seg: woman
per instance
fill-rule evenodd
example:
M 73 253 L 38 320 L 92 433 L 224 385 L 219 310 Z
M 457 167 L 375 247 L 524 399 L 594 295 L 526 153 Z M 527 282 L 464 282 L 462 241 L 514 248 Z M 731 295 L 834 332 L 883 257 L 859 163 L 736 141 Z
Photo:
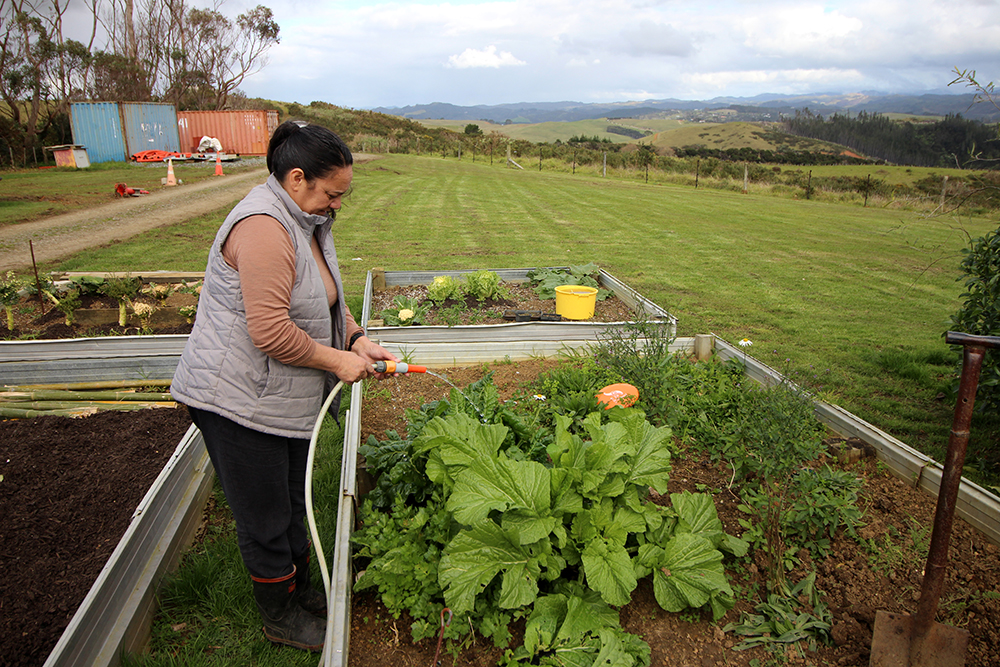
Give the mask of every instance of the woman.
M 170 392 L 187 407 L 200 430 L 235 519 L 241 556 L 252 578 L 254 595 L 269 641 L 312 651 L 321 650 L 325 631 L 325 597 L 310 586 L 308 533 L 304 525 L 306 460 L 312 429 L 327 392 L 338 379 L 353 383 L 375 375 L 373 362 L 397 358 L 367 338 L 345 306 L 331 228 L 353 176 L 351 151 L 338 136 L 323 127 L 287 122 L 276 128 L 267 152 L 268 182 L 253 189 L 228 215 L 211 246 L 195 323 L 174 377 Z

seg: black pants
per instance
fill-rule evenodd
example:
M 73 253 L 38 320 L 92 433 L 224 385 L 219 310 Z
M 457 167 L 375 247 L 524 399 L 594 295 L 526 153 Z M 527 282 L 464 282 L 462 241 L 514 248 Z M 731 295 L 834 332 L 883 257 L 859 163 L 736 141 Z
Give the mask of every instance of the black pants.
M 222 416 L 208 411 L 189 408 L 194 423 L 203 434 L 207 450 L 235 519 L 240 553 L 251 576 L 260 579 L 275 579 L 291 574 L 293 558 L 303 557 L 309 550 L 308 532 L 304 524 L 305 511 L 305 480 L 309 440 L 270 435 L 248 428 Z

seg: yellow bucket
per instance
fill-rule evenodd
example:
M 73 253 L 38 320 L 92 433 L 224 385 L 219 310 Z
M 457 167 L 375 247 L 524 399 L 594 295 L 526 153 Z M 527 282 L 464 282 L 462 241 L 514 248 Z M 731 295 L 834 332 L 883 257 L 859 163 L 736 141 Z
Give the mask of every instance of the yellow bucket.
M 588 286 L 572 285 L 555 286 L 556 298 L 556 313 L 568 319 L 575 320 L 584 320 L 593 317 L 595 309 L 597 289 Z

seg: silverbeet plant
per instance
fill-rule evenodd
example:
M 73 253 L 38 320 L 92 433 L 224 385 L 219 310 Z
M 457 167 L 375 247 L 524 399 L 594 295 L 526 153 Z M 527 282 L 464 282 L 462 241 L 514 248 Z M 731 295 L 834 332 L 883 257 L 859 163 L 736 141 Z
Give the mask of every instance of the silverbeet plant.
M 433 417 L 412 442 L 409 459 L 434 485 L 431 499 L 421 510 L 396 502 L 397 518 L 381 514 L 368 502 L 362 514 L 364 526 L 353 539 L 362 546 L 359 555 L 371 559 L 355 589 L 378 588 L 388 609 L 397 616 L 405 610 L 418 619 L 411 628 L 415 640 L 436 634 L 439 610 L 446 605 L 456 616 L 445 636 L 458 641 L 472 629 L 505 647 L 510 641 L 509 623 L 526 617 L 525 645 L 507 652 L 507 664 L 564 665 L 563 658 L 570 653 L 593 665 L 599 656 L 624 655 L 620 665 L 647 665 L 649 646 L 621 630 L 614 607 L 627 604 L 639 580 L 652 574 L 655 598 L 666 611 L 710 607 L 716 620 L 733 606 L 733 595 L 723 568 L 723 551 L 744 556 L 748 544 L 724 533 L 710 494 L 672 494 L 670 508 L 648 502 L 649 489 L 666 494 L 672 447 L 671 429 L 651 426 L 639 410 L 615 409 L 604 424 L 600 412 L 582 419 L 583 434 L 572 433 L 570 417 L 558 416 L 542 462 L 523 457 L 518 449 L 505 449 L 510 429 L 502 424 L 484 424 L 462 413 Z

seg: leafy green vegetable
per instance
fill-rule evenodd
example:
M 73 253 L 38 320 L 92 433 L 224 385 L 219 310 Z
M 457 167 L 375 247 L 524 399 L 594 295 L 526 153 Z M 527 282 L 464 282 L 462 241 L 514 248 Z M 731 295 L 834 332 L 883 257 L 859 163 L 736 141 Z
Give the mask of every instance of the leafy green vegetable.
M 609 290 L 601 287 L 597 279 L 600 274 L 600 267 L 593 263 L 589 263 L 584 265 L 568 267 L 568 270 L 559 269 L 541 268 L 534 269 L 528 272 L 527 276 L 533 284 L 535 293 L 542 299 L 554 299 L 556 295 L 555 288 L 562 285 L 579 285 L 598 288 L 596 299 L 600 301 L 605 299 L 613 293 Z
M 464 299 L 466 286 L 461 280 L 452 276 L 436 276 L 428 287 L 428 298 L 435 303 L 439 305 L 449 299 Z
M 524 647 L 508 654 L 508 664 L 593 665 L 597 664 L 648 665 L 648 647 L 637 638 L 622 632 L 608 605 L 627 605 L 639 579 L 652 573 L 657 600 L 670 610 L 710 605 L 718 617 L 732 606 L 732 592 L 723 572 L 721 548 L 745 554 L 745 543 L 724 534 L 710 496 L 677 495 L 675 509 L 646 502 L 650 488 L 666 494 L 673 444 L 671 429 L 653 427 L 637 409 L 592 412 L 579 422 L 579 433 L 571 432 L 574 420 L 559 414 L 543 449 L 537 436 L 498 402 L 492 382 L 478 385 L 459 396 L 454 391 L 447 409 L 439 405 L 409 414 L 418 420 L 412 440 L 395 439 L 363 450 L 370 464 L 386 465 L 399 484 L 390 520 L 369 500 L 363 508 L 364 525 L 353 538 L 370 562 L 357 587 L 377 586 L 394 614 L 406 610 L 417 620 L 411 628 L 415 638 L 432 636 L 434 615 L 446 604 L 457 617 L 445 634 L 456 638 L 471 628 L 501 644 L 510 638 L 505 623 L 529 615 Z M 412 480 L 422 471 L 429 485 L 418 493 Z M 415 564 L 414 576 L 404 580 L 407 560 Z M 406 504 L 414 499 L 427 504 L 417 509 Z M 436 570 L 437 582 L 427 579 Z
M 387 326 L 408 326 L 416 324 L 420 324 L 431 308 L 430 304 L 421 303 L 419 299 L 400 295 L 394 298 L 394 308 L 386 309 L 379 314 Z
M 650 649 L 642 640 L 621 630 L 616 613 L 594 594 L 577 588 L 565 593 L 558 593 L 540 597 L 526 622 L 524 645 L 506 655 L 505 667 L 512 667 L 529 664 L 556 667 L 587 667 L 602 666 L 629 667 L 650 665 Z
M 465 293 L 474 297 L 481 303 L 487 300 L 495 300 L 508 298 L 510 296 L 509 291 L 506 287 L 502 285 L 498 274 L 494 272 L 486 270 L 481 270 L 476 272 L 465 274 Z

